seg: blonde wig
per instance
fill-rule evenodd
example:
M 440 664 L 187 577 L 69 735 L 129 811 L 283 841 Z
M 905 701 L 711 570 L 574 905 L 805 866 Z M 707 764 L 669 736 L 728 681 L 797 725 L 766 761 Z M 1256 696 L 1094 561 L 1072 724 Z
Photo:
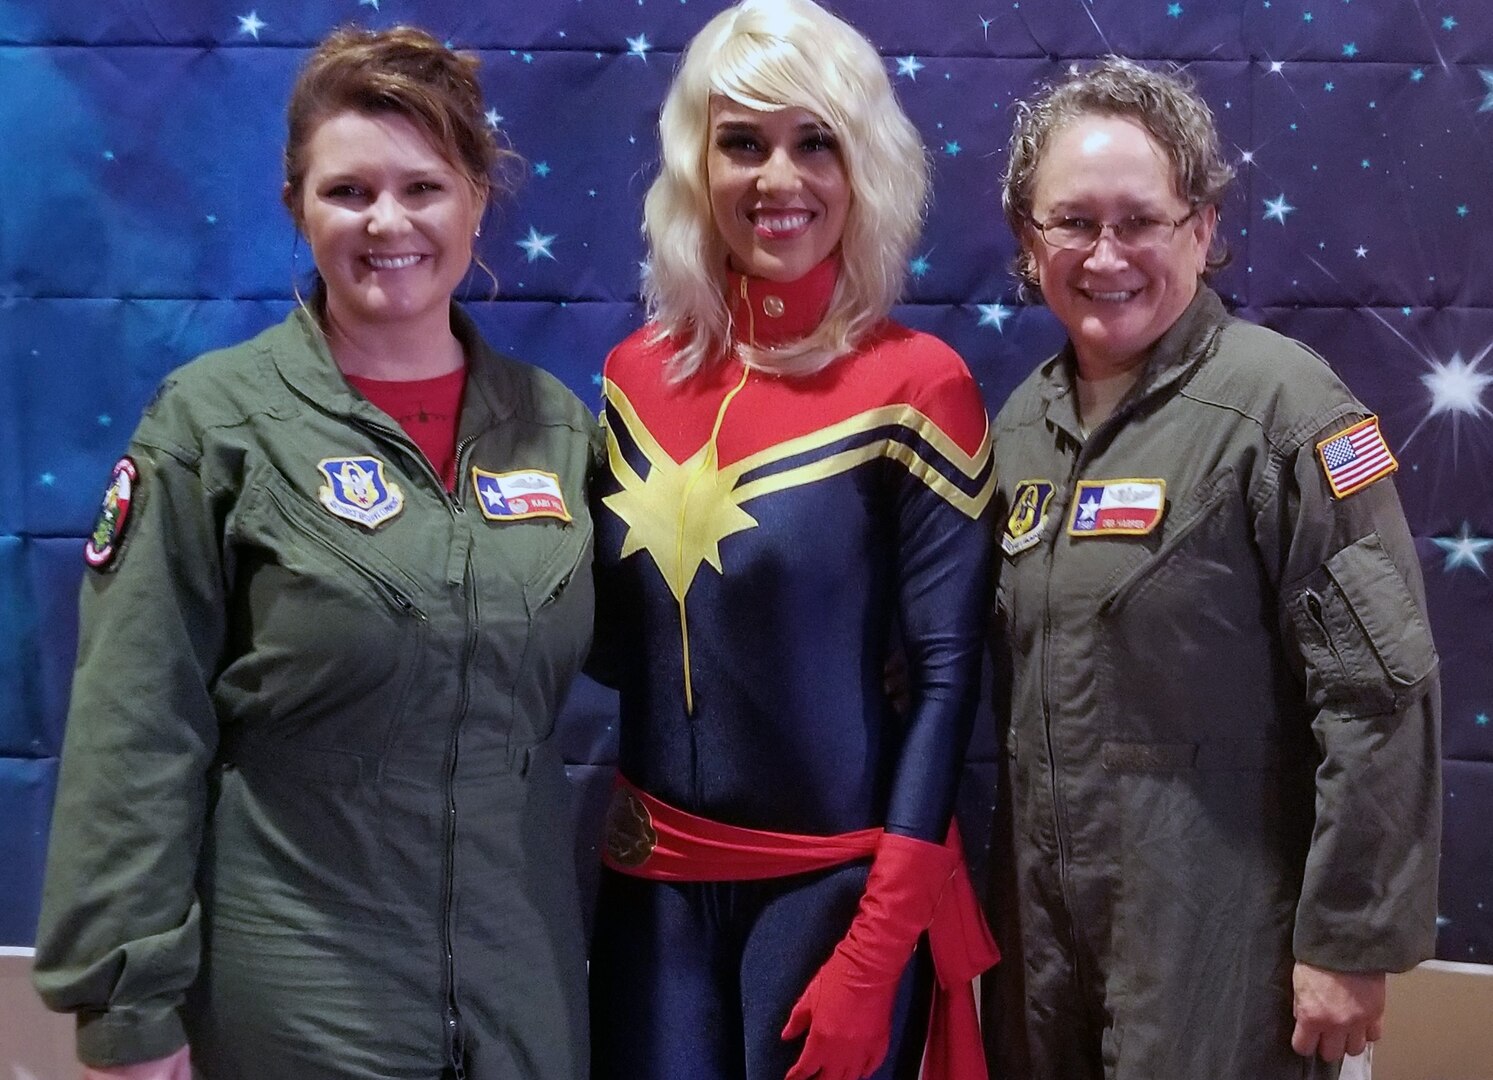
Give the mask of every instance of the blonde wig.
M 642 288 L 657 342 L 670 338 L 679 346 L 670 361 L 672 378 L 682 380 L 725 355 L 733 337 L 726 288 L 728 251 L 712 217 L 707 172 L 711 97 L 716 94 L 759 112 L 799 107 L 813 113 L 836 139 L 852 193 L 840 248 L 841 271 L 826 316 L 812 335 L 771 351 L 736 343 L 737 355 L 749 366 L 782 374 L 810 374 L 852 350 L 864 335 L 887 316 L 904 285 L 908 257 L 922 227 L 928 188 L 928 161 L 918 135 L 895 98 L 881 57 L 863 35 L 810 0 L 746 0 L 712 18 L 688 45 L 660 115 L 661 170 L 645 198 L 644 229 L 650 252 Z

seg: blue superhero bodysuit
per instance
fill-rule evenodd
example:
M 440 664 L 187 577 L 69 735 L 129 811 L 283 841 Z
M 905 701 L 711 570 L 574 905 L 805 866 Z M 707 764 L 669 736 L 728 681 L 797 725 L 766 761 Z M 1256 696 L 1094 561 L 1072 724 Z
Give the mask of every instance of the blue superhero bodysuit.
M 935 843 L 944 841 L 977 696 L 992 533 L 985 515 L 994 482 L 985 410 L 977 388 L 958 355 L 934 338 L 885 321 L 852 353 L 812 377 L 779 377 L 723 360 L 679 384 L 668 382 L 669 342 L 651 344 L 648 326 L 614 349 L 604 368 L 608 460 L 595 505 L 599 623 L 606 664 L 621 693 L 620 770 L 635 786 L 680 809 L 733 826 L 826 836 L 874 826 Z M 797 998 L 848 928 L 867 878 L 865 860 L 828 870 L 757 882 L 659 882 L 603 871 L 592 963 L 593 1077 L 621 1080 L 782 1080 L 803 1044 L 778 1037 Z M 828 304 L 838 267 L 831 259 L 798 282 L 783 284 L 732 276 L 733 326 L 761 347 L 792 340 L 814 328 Z M 891 1052 L 876 1077 L 916 1076 L 927 979 L 909 973 L 899 999 Z M 885 656 L 894 640 L 906 651 L 912 704 L 903 717 L 884 692 Z

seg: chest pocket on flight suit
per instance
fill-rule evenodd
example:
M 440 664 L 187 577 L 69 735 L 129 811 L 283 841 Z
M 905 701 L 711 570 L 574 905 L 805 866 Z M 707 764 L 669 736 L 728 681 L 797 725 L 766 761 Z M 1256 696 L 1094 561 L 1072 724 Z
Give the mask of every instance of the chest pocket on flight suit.
M 222 679 L 253 693 L 253 714 L 268 721 L 243 732 L 244 760 L 269 752 L 273 769 L 297 772 L 336 783 L 371 778 L 409 695 L 427 628 L 422 588 L 380 549 L 391 539 L 334 518 L 276 472 L 266 469 L 245 481 L 255 492 L 242 508 L 232 541 L 240 548 L 234 619 L 245 639 Z
M 1202 767 L 1213 755 L 1207 744 L 1220 739 L 1231 740 L 1226 762 L 1240 753 L 1236 740 L 1252 741 L 1271 734 L 1261 729 L 1274 714 L 1272 668 L 1277 651 L 1263 628 L 1275 624 L 1268 612 L 1269 595 L 1251 539 L 1245 503 L 1234 470 L 1226 467 L 1204 480 L 1175 505 L 1169 505 L 1157 535 L 1109 540 L 1133 543 L 1130 561 L 1111 576 L 1098 607 L 1096 652 L 1109 733 L 1123 742 L 1125 751 L 1114 753 L 1115 768 L 1133 760 L 1136 767 L 1155 768 L 1160 759 Z M 1131 739 L 1169 747 L 1161 757 L 1131 748 Z

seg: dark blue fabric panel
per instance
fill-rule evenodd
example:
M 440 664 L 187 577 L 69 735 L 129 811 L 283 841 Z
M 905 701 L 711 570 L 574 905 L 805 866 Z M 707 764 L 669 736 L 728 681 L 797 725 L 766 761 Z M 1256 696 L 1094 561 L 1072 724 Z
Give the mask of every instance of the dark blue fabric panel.
M 32 941 L 35 934 L 46 845 L 57 767 L 57 758 L 0 757 L 0 865 L 3 869 L 3 897 L 0 901 L 0 944 L 25 944 Z
M 36 646 L 32 651 L 32 666 L 24 673 L 31 718 L 33 756 L 55 756 L 61 751 L 73 666 L 77 645 L 77 595 L 84 570 L 80 538 L 33 538 L 25 541 L 23 569 L 30 610 L 36 630 Z
M 1446 809 L 1441 876 L 1438 956 L 1443 959 L 1473 963 L 1486 963 L 1493 954 L 1493 897 L 1485 884 L 1488 873 L 1488 822 L 1493 820 L 1493 762 L 1449 760 L 1445 763 Z

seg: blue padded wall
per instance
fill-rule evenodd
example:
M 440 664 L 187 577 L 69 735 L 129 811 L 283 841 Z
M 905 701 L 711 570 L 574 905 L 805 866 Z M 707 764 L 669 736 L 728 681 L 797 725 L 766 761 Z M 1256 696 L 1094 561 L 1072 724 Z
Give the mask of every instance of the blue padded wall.
M 524 187 L 484 230 L 482 254 L 503 285 L 495 302 L 475 280 L 473 310 L 496 345 L 552 369 L 593 403 L 604 351 L 638 324 L 639 206 L 655 162 L 655 113 L 681 46 L 723 0 L 132 0 L 0 0 L 0 390 L 0 829 L 0 945 L 30 942 L 74 643 L 80 548 L 109 469 L 159 378 L 200 351 L 244 338 L 282 315 L 307 258 L 278 202 L 284 97 L 307 48 L 335 24 L 415 22 L 480 55 L 492 113 L 528 162 Z M 1484 825 L 1493 809 L 1493 356 L 1493 9 L 1479 0 L 842 0 L 837 8 L 875 39 L 936 164 L 934 203 L 900 317 L 947 339 L 967 358 L 993 409 L 1061 338 L 1047 311 L 1019 303 L 1007 268 L 1014 249 L 998 211 L 998 185 L 1013 101 L 1075 61 L 1110 52 L 1185 64 L 1212 103 L 1239 175 L 1222 226 L 1237 257 L 1218 285 L 1245 315 L 1311 343 L 1380 415 L 1403 464 L 1397 479 L 1422 555 L 1444 668 L 1447 795 L 1440 955 L 1493 963 L 1493 875 Z M 574 694 L 564 733 L 588 821 L 602 800 L 615 739 L 608 694 L 587 684 Z M 976 822 L 989 804 L 991 736 L 978 731 L 962 810 Z

